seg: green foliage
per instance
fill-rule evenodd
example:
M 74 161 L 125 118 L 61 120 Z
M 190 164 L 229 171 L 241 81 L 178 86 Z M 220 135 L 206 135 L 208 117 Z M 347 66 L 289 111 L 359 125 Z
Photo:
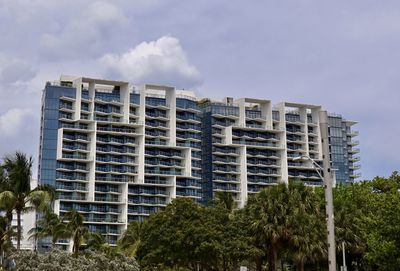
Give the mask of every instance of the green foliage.
M 399 191 L 400 177 L 395 171 L 390 177 L 386 179 L 379 177 L 375 178 L 372 182 L 366 184 L 372 192 L 369 198 L 369 204 L 365 207 L 370 210 L 370 215 L 366 217 L 365 230 L 367 238 L 367 248 L 364 259 L 372 269 L 379 270 L 397 270 L 400 265 L 400 193 Z
M 59 251 L 52 251 L 45 254 L 41 254 L 29 251 L 20 251 L 11 255 L 12 259 L 14 259 L 16 268 L 12 270 L 21 271 L 89 271 L 87 270 L 93 271 L 139 271 L 139 266 L 133 258 L 128 258 L 120 254 L 114 255 L 110 258 L 107 254 L 97 253 L 86 253 L 77 257 L 73 257 L 70 253 Z
M 252 270 L 279 270 L 284 264 L 294 266 L 299 270 L 311 269 L 320 270 L 327 267 L 327 255 L 324 189 L 307 187 L 297 181 L 289 184 L 272 186 L 250 197 L 244 209 L 236 210 L 234 201 L 230 193 L 218 193 L 212 206 L 199 206 L 189 199 L 176 199 L 163 211 L 150 216 L 145 222 L 133 222 L 118 245 L 126 252 L 135 251 L 144 270 L 220 270 L 237 270 L 240 265 L 246 265 Z M 343 241 L 345 244 L 348 270 L 396 270 L 400 264 L 400 195 L 400 178 L 396 172 L 389 178 L 378 177 L 371 181 L 346 185 L 340 185 L 334 189 L 335 229 L 338 264 L 342 264 L 340 255 Z
M 141 241 L 143 233 L 143 224 L 145 223 L 133 221 L 129 224 L 127 229 L 124 233 L 120 240 L 119 239 L 118 245 L 123 252 L 124 252 L 126 256 L 135 257 L 138 248 L 141 243 Z
M 22 213 L 30 211 L 34 209 L 41 211 L 49 208 L 48 205 L 51 201 L 51 197 L 50 193 L 44 190 L 38 189 L 31 190 L 30 185 L 33 161 L 32 157 L 28 157 L 23 153 L 17 151 L 14 155 L 5 157 L 2 167 L 0 184 L 1 191 L 0 192 L 0 208 L 5 210 L 8 223 L 8 227 L 10 227 L 12 218 L 12 212 L 15 211 L 17 218 L 17 232 L 16 236 L 17 242 L 17 249 L 19 249 L 22 236 L 21 215 Z
M 249 213 L 248 219 L 250 228 L 255 239 L 254 245 L 263 251 L 269 258 L 269 266 L 270 270 L 276 270 L 281 264 L 281 257 L 289 257 L 301 270 L 306 262 L 317 262 L 325 255 L 324 230 L 321 212 L 318 201 L 312 189 L 296 182 L 291 182 L 288 186 L 281 184 L 262 191 L 250 199 L 246 207 Z
M 241 260 L 246 259 L 249 255 L 245 236 L 240 228 L 240 220 L 236 220 L 231 214 L 231 211 L 219 204 L 215 207 L 207 208 L 196 204 L 193 200 L 185 198 L 180 198 L 175 200 L 162 212 L 156 213 L 144 222 L 141 242 L 138 248 L 137 254 L 139 262 L 145 270 L 166 270 L 170 268 L 186 270 L 194 270 L 198 267 L 207 270 L 232 270 L 237 267 Z

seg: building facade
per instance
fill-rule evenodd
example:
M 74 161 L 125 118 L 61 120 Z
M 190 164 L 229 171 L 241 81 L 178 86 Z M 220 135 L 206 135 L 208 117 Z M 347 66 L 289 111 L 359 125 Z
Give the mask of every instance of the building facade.
M 344 119 L 341 115 L 335 114 L 329 114 L 329 126 L 330 146 L 332 166 L 336 173 L 336 183 L 350 183 L 361 177 L 361 174 L 356 171 L 362 167 L 356 162 L 360 162 L 360 158 L 357 154 L 361 151 L 357 147 L 360 141 L 352 139 L 358 135 L 358 131 L 351 130 L 352 126 L 356 124 L 356 122 Z
M 282 182 L 287 183 L 290 178 L 298 179 L 309 185 L 321 185 L 321 179 L 309 160 L 295 160 L 296 157 L 307 156 L 322 164 L 321 143 L 318 114 L 321 106 L 290 103 L 272 105 L 271 101 L 246 98 L 236 100 L 229 98 L 219 101 L 198 98 L 193 92 L 180 90 L 168 86 L 150 85 L 134 88 L 126 82 L 62 76 L 59 82 L 47 83 L 43 93 L 39 161 L 39 183 L 53 185 L 59 194 L 55 206 L 55 212 L 61 215 L 72 209 L 81 212 L 90 231 L 99 232 L 105 235 L 109 243 L 114 244 L 130 221 L 141 221 L 151 214 L 163 208 L 175 197 L 190 197 L 196 201 L 205 203 L 212 199 L 217 191 L 228 191 L 233 194 L 238 206 L 244 206 L 249 194 L 255 193 L 268 186 Z M 340 164 L 336 131 L 331 128 L 331 154 L 333 167 L 344 174 L 343 181 L 354 181 L 356 177 L 356 141 L 351 140 L 355 134 L 350 128 L 353 123 L 340 118 L 343 152 L 347 154 L 346 163 Z M 331 126 L 336 128 L 336 122 L 331 121 Z

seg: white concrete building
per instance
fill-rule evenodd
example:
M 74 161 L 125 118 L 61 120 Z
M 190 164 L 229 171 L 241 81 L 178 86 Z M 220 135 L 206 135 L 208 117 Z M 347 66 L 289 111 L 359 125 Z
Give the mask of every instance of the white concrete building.
M 90 230 L 103 233 L 111 244 L 115 244 L 128 222 L 142 219 L 163 208 L 175 197 L 190 197 L 199 202 L 212 200 L 216 191 L 227 191 L 232 192 L 239 206 L 243 206 L 249 194 L 257 192 L 266 187 L 295 178 L 309 185 L 320 185 L 321 181 L 310 161 L 295 161 L 295 157 L 306 155 L 322 164 L 321 143 L 318 114 L 322 106 L 284 102 L 274 105 L 269 100 L 246 98 L 238 99 L 228 98 L 218 101 L 197 98 L 194 92 L 179 90 L 169 86 L 147 85 L 135 88 L 126 82 L 78 77 L 62 76 L 59 82 L 47 83 L 43 93 L 40 145 L 39 183 L 55 186 L 59 196 L 54 210 L 61 215 L 70 210 L 77 210 L 85 216 L 85 223 Z M 351 122 L 342 119 L 346 132 L 340 135 L 347 140 L 346 146 L 347 162 L 354 158 L 357 142 L 352 140 Z
M 30 211 L 32 212 L 25 213 L 21 215 L 22 235 L 22 239 L 20 245 L 21 249 L 24 250 L 34 250 L 35 246 L 35 242 L 33 239 L 29 239 L 30 236 L 29 231 L 34 228 L 36 227 L 36 211 Z M 38 181 L 33 179 L 31 181 L 31 190 L 35 189 L 37 186 Z M 12 226 L 15 227 L 17 226 L 17 217 L 15 213 L 13 215 Z M 12 241 L 14 246 L 16 247 L 17 243 L 15 237 Z

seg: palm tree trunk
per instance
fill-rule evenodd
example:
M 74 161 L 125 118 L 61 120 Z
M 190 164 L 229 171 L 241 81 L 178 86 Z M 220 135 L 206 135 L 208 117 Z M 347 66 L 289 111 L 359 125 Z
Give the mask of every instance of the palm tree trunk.
M 276 271 L 277 269 L 277 258 L 278 258 L 277 254 L 277 250 L 275 246 L 272 246 L 270 250 L 269 265 L 269 270 L 272 271 Z
M 21 234 L 21 212 L 20 210 L 16 210 L 17 216 L 17 250 L 20 250 Z
M 7 230 L 9 230 L 11 229 L 13 215 L 12 210 L 7 210 L 6 214 L 7 228 L 6 226 Z
M 75 235 L 73 239 L 73 254 L 75 257 L 79 257 L 78 256 L 80 245 L 80 236 Z
M 297 263 L 297 270 L 300 271 L 304 271 L 304 262 L 305 261 L 301 260 Z
M 257 257 L 256 260 L 256 270 L 258 271 L 262 271 L 262 259 L 261 257 Z

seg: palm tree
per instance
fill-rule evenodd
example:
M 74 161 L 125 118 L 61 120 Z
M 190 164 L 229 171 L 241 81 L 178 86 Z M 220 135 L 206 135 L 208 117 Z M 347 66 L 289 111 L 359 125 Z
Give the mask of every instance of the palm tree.
M 57 240 L 61 238 L 68 237 L 68 233 L 66 225 L 59 217 L 58 215 L 54 213 L 50 210 L 46 210 L 41 220 L 38 221 L 37 226 L 29 231 L 30 237 L 28 238 L 33 238 L 36 240 L 39 238 L 52 237 L 52 246 L 54 249 Z
M 290 223 L 289 248 L 293 261 L 297 266 L 298 270 L 303 271 L 305 263 L 310 262 L 314 262 L 326 255 L 325 233 L 324 220 L 324 213 L 320 211 L 318 198 L 310 187 L 306 187 L 301 183 L 297 182 L 289 183 L 289 191 L 290 195 L 288 204 L 291 210 L 289 215 Z
M 224 191 L 218 191 L 216 194 L 216 204 L 219 204 L 226 208 L 228 211 L 232 212 L 236 206 L 235 207 L 235 202 L 232 193 L 231 193 Z
M 13 210 L 15 210 L 17 217 L 17 249 L 20 250 L 20 242 L 22 237 L 21 216 L 22 213 L 31 211 L 33 209 L 44 210 L 51 200 L 48 192 L 37 189 L 31 190 L 30 184 L 33 161 L 32 157 L 28 157 L 23 153 L 17 151 L 14 156 L 7 156 L 4 160 L 3 167 L 6 173 L 7 190 L 0 193 L 0 206 L 7 206 L 8 215 Z
M 75 257 L 77 257 L 79 252 L 79 250 L 82 244 L 87 237 L 89 232 L 87 227 L 84 226 L 84 219 L 83 215 L 74 210 L 71 210 L 64 215 L 63 220 L 66 224 L 66 228 L 69 236 L 72 239 L 73 243 L 73 251 L 72 251 Z
M 8 252 L 12 247 L 11 237 L 15 234 L 14 233 L 13 229 L 8 227 L 8 220 L 6 217 L 0 216 L 0 264 L 4 269 L 5 259 Z
M 7 201 L 1 201 L 0 204 L 0 209 L 4 211 L 5 212 L 6 222 L 6 227 L 8 230 L 11 229 L 12 220 L 13 216 L 13 202 Z M 10 191 L 11 189 L 11 185 L 9 181 L 5 171 L 2 165 L 0 165 L 0 191 Z
M 107 242 L 105 238 L 101 233 L 97 232 L 93 232 L 88 234 L 86 242 L 87 248 L 91 249 L 92 250 L 101 252 L 109 256 L 111 256 L 115 254 L 117 254 L 117 250 L 113 247 L 110 246 Z
M 264 243 L 264 247 L 267 251 L 269 255 L 269 269 L 275 271 L 280 264 L 280 257 L 279 252 L 288 236 L 289 232 L 288 204 L 287 204 L 289 195 L 287 186 L 284 184 L 280 184 L 261 191 L 253 200 L 249 201 L 248 206 L 251 216 L 251 228 L 253 233 L 257 240 Z
M 122 236 L 122 238 L 118 241 L 118 245 L 127 257 L 135 257 L 139 246 L 140 246 L 144 231 L 143 222 L 135 221 L 134 221 L 129 224 L 127 229 Z

